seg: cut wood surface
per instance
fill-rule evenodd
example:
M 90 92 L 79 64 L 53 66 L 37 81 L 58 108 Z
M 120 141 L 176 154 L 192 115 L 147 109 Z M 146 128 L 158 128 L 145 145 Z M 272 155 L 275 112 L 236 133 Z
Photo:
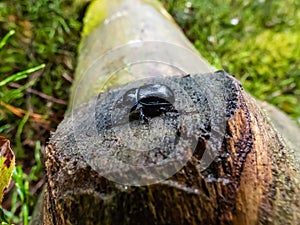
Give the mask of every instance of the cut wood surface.
M 183 113 L 177 117 L 168 116 L 153 118 L 149 129 L 155 131 L 146 137 L 141 132 L 139 140 L 142 142 L 148 139 L 158 138 L 155 132 L 160 123 L 172 125 L 165 129 L 174 129 L 173 134 L 179 133 L 186 141 L 198 137 L 196 148 L 191 150 L 185 143 L 176 145 L 170 152 L 166 145 L 153 151 L 146 151 L 141 154 L 130 155 L 129 149 L 118 145 L 131 142 L 125 139 L 130 136 L 128 126 L 124 124 L 117 127 L 109 127 L 111 115 L 109 102 L 115 98 L 117 91 L 109 92 L 98 98 L 96 113 L 106 112 L 108 116 L 104 118 L 96 117 L 97 133 L 96 137 L 91 135 L 92 126 L 89 122 L 94 109 L 87 104 L 78 109 L 73 115 L 65 118 L 53 136 L 47 150 L 47 158 L 46 165 L 48 181 L 44 210 L 44 223 L 49 224 L 214 224 L 297 224 L 299 220 L 299 184 L 296 176 L 295 157 L 268 121 L 253 99 L 241 89 L 238 82 L 223 72 L 212 74 L 190 76 L 208 89 L 216 89 L 215 93 L 223 93 L 225 104 L 225 117 L 226 129 L 222 137 L 212 135 L 220 129 L 213 124 L 211 110 L 220 109 L 221 105 L 212 109 L 200 90 L 194 89 L 192 81 L 189 77 L 173 77 L 174 82 L 180 82 L 184 90 L 192 90 L 190 94 L 201 98 L 194 102 L 198 111 L 194 113 Z M 135 187 L 115 183 L 109 179 L 115 179 L 125 183 L 128 179 L 138 184 L 143 178 L 146 182 L 152 182 L 153 177 L 139 176 L 143 172 L 134 167 L 113 166 L 109 168 L 105 163 L 106 159 L 114 155 L 118 156 L 119 161 L 126 161 L 131 156 L 142 165 L 150 166 L 153 161 L 158 165 L 172 163 L 173 159 L 188 157 L 188 162 L 177 173 L 167 180 L 152 185 Z M 215 149 L 209 149 L 209 141 L 222 141 L 221 147 L 208 168 L 201 170 L 201 160 L 206 150 L 213 156 Z M 162 158 L 162 154 L 169 154 L 173 157 Z M 74 119 L 78 125 L 75 131 L 73 125 Z M 104 100 L 108 104 L 101 104 Z M 137 128 L 143 125 L 136 124 Z
M 45 164 L 47 180 L 41 212 L 31 224 L 112 224 L 116 225 L 153 224 L 161 225 L 166 224 L 226 224 L 246 225 L 259 224 L 298 225 L 300 220 L 299 152 L 298 141 L 299 128 L 287 117 L 272 114 L 271 118 L 261 108 L 254 98 L 245 92 L 237 80 L 223 71 L 211 72 L 211 67 L 196 52 L 160 4 L 150 1 L 94 1 L 87 10 L 86 23 L 93 21 L 85 31 L 80 48 L 78 64 L 69 112 L 52 136 L 46 150 L 46 160 Z M 150 84 L 167 85 L 175 96 L 174 109 L 149 119 L 147 123 L 141 118 L 130 119 L 129 114 L 133 106 L 124 104 L 127 93 Z M 96 18 L 91 18 L 96 9 L 105 14 Z M 135 62 L 139 57 L 144 57 L 140 64 Z M 161 46 L 162 41 L 168 42 Z

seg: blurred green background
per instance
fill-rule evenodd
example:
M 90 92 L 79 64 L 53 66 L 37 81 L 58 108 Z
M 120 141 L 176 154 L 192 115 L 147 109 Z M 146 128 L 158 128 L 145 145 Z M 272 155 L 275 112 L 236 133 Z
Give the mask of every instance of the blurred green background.
M 0 5 L 0 60 L 0 134 L 10 139 L 17 156 L 17 168 L 14 174 L 13 183 L 9 188 L 3 203 L 5 216 L 0 213 L 0 221 L 6 219 L 16 224 L 27 224 L 38 194 L 41 190 L 43 179 L 41 161 L 39 151 L 43 151 L 50 134 L 62 119 L 65 111 L 76 62 L 77 46 L 80 40 L 80 34 L 84 9 L 75 11 L 72 6 L 73 0 L 1 0 Z M 161 0 L 166 8 L 201 54 L 217 69 L 224 69 L 241 81 L 245 89 L 261 100 L 265 100 L 278 107 L 290 115 L 296 121 L 300 123 L 300 19 L 299 0 L 196 0 L 192 1 L 178 0 Z

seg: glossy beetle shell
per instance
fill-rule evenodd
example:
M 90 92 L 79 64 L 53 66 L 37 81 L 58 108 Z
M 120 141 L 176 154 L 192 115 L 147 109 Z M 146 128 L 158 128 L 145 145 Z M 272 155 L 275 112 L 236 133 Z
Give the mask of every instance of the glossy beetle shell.
M 150 85 L 146 85 L 138 89 L 137 97 L 140 104 L 144 106 L 157 107 L 164 106 L 168 106 L 172 105 L 175 101 L 175 98 L 173 93 L 171 89 L 168 87 L 164 85 L 158 84 L 152 84 Z
M 123 96 L 123 104 L 131 107 L 130 113 L 134 113 L 138 107 L 139 113 L 139 117 L 144 120 L 148 121 L 147 117 L 154 117 L 159 115 L 164 112 L 173 111 L 173 104 L 175 101 L 175 97 L 173 92 L 170 88 L 165 85 L 161 84 L 148 84 L 150 85 L 145 85 L 138 88 L 134 88 L 129 90 Z

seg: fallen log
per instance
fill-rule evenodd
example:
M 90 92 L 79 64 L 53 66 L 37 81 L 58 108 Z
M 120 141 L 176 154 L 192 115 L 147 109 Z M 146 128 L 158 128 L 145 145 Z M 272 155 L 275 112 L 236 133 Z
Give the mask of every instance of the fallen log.
M 42 212 L 39 222 L 46 224 L 209 224 L 300 224 L 299 147 L 296 141 L 299 133 L 298 127 L 287 136 L 274 128 L 274 124 L 251 96 L 245 92 L 238 81 L 223 71 L 211 72 L 211 68 L 196 52 L 160 4 L 154 1 L 125 1 L 93 1 L 88 10 L 83 39 L 80 47 L 78 64 L 69 112 L 52 136 L 46 151 L 46 166 L 47 184 L 44 195 Z M 96 12 L 101 12 L 100 17 Z M 283 119 L 290 122 L 288 118 Z

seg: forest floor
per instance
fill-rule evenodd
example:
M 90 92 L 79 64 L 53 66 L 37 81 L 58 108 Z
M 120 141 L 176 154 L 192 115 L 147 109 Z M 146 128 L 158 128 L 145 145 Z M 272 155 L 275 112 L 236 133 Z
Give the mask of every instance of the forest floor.
M 13 176 L 13 181 L 7 190 L 3 203 L 3 211 L 7 220 L 14 224 L 28 224 L 37 197 L 41 190 L 44 180 L 40 151 L 46 146 L 49 136 L 63 118 L 67 105 L 73 74 L 76 66 L 77 46 L 80 40 L 84 10 L 75 10 L 72 6 L 72 0 L 5 0 L 0 2 L 0 134 L 11 140 L 11 144 L 16 156 L 17 167 Z M 300 4 L 298 0 L 288 0 L 284 1 L 274 0 L 245 1 L 241 0 L 194 0 L 187 1 L 163 0 L 164 5 L 191 41 L 203 56 L 217 69 L 223 69 L 232 74 L 241 81 L 245 89 L 259 99 L 267 101 L 276 106 L 291 116 L 300 125 Z M 0 221 L 2 211 L 0 207 Z

